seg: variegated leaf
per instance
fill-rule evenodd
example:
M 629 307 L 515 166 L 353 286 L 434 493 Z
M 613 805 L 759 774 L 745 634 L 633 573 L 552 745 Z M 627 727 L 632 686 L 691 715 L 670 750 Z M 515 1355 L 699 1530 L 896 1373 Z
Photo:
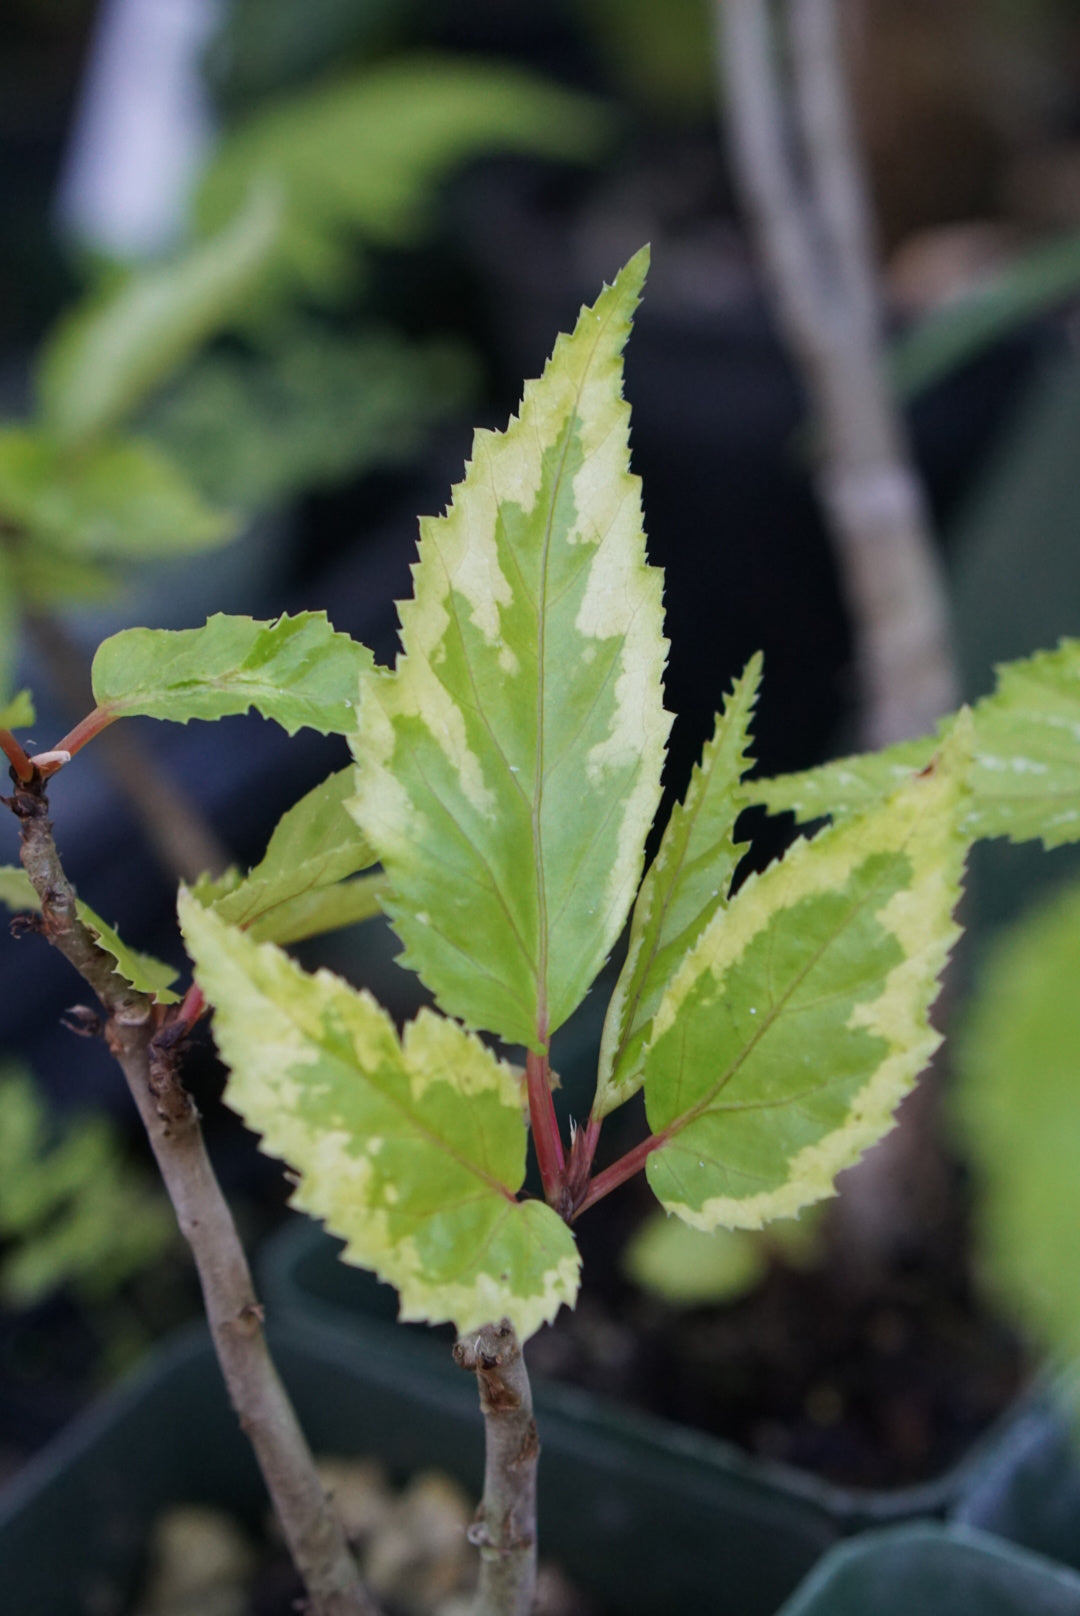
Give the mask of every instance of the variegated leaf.
M 360 674 L 371 667 L 371 652 L 347 635 L 335 632 L 324 613 L 308 612 L 267 622 L 215 613 L 202 628 L 176 631 L 133 628 L 114 635 L 99 646 L 92 665 L 93 693 L 98 706 L 114 718 L 138 714 L 182 723 L 194 718 L 209 720 L 246 712 L 251 708 L 276 721 L 291 735 L 305 725 L 323 733 L 347 733 L 355 727 L 355 705 Z
M 301 1178 L 293 1200 L 347 1241 L 346 1259 L 373 1270 L 400 1290 L 403 1319 L 450 1320 L 463 1332 L 507 1316 L 525 1338 L 576 1296 L 579 1260 L 573 1237 L 557 1215 L 540 1201 L 515 1199 L 524 1177 L 526 1140 L 520 1079 L 460 1026 L 425 1009 L 399 1039 L 391 1020 L 367 993 L 359 993 L 325 970 L 308 976 L 278 948 L 254 942 L 182 892 L 181 920 L 200 986 L 215 1008 L 215 1038 L 232 1073 L 226 1099 L 263 1138 L 263 1148 L 288 1162 Z
M 734 871 L 746 845 L 734 841 L 734 824 L 747 799 L 740 783 L 751 761 L 747 754 L 750 720 L 760 684 L 761 654 L 753 657 L 717 719 L 714 733 L 693 773 L 684 802 L 673 810 L 658 853 L 643 882 L 634 909 L 627 955 L 608 1009 L 600 1048 L 598 1086 L 592 1115 L 602 1117 L 631 1097 L 641 1087 L 643 1058 L 655 1010 L 672 974 L 727 898 Z
M 137 991 L 155 998 L 161 1003 L 177 1003 L 178 995 L 169 988 L 178 974 L 176 970 L 154 956 L 134 950 L 124 943 L 114 928 L 107 924 L 81 899 L 76 899 L 76 912 L 78 917 L 93 935 L 95 942 L 115 961 L 115 972 Z M 0 902 L 15 912 L 41 912 L 41 901 L 25 870 L 18 866 L 0 866 Z
M 1063 640 L 1056 650 L 1039 652 L 1022 661 L 999 665 L 996 691 L 973 706 L 975 740 L 971 773 L 972 799 L 964 826 L 973 839 L 1005 836 L 1015 842 L 1040 838 L 1047 849 L 1080 839 L 1080 640 Z M 842 759 L 802 773 L 748 782 L 749 797 L 774 813 L 792 810 L 801 823 L 830 815 L 837 818 L 865 809 L 930 760 L 937 742 L 931 736 L 874 753 Z
M 445 516 L 424 521 L 413 599 L 401 607 L 403 653 L 393 672 L 379 670 L 362 680 L 354 813 L 389 875 L 394 897 L 386 907 L 405 946 L 403 960 L 421 975 L 445 1010 L 506 1040 L 539 1049 L 579 1003 L 623 925 L 640 877 L 644 840 L 658 801 L 662 761 L 670 720 L 662 705 L 663 640 L 660 572 L 646 565 L 638 480 L 628 472 L 628 408 L 623 401 L 621 355 L 648 262 L 644 249 L 580 317 L 572 336 L 561 337 L 541 380 L 527 384 L 520 415 L 503 434 L 477 432 L 472 463 Z
M 681 967 L 657 1010 L 645 1062 L 645 1096 L 650 1126 L 662 1143 L 647 1157 L 647 1177 L 662 1203 L 696 1228 L 757 1227 L 831 1194 L 835 1177 L 890 1128 L 894 1110 L 941 1041 L 927 1021 L 940 973 L 959 930 L 953 920 L 968 839 L 960 828 L 967 800 L 971 718 L 963 712 L 933 764 L 881 805 L 792 848 L 783 860 L 747 881 L 727 908 L 719 912 Z

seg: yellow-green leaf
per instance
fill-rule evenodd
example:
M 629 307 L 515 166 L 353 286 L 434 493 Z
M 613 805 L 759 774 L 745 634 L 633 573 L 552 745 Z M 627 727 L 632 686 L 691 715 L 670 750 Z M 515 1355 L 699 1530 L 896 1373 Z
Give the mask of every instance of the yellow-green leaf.
M 1047 849 L 1080 839 L 1080 640 L 1065 639 L 1057 649 L 999 666 L 996 691 L 973 706 L 974 744 L 970 781 L 973 795 L 964 825 L 973 839 L 1005 836 L 1016 842 L 1040 838 Z M 830 815 L 836 819 L 868 807 L 929 761 L 937 743 L 932 736 L 873 753 L 842 759 L 802 773 L 748 782 L 748 796 L 774 813 L 791 810 L 801 823 Z
M 674 808 L 657 855 L 645 877 L 634 908 L 627 957 L 611 999 L 602 1036 L 594 1116 L 602 1117 L 631 1097 L 641 1086 L 644 1049 L 650 1035 L 653 1015 L 672 974 L 726 899 L 737 864 L 746 845 L 734 841 L 734 824 L 747 799 L 741 781 L 751 761 L 747 754 L 750 719 L 760 682 L 761 654 L 753 657 L 717 719 L 714 734 L 692 776 L 684 802 Z
M 524 1178 L 526 1135 L 519 1076 L 455 1023 L 424 1010 L 399 1039 L 391 1020 L 367 993 L 359 993 L 325 970 L 309 976 L 272 944 L 257 944 L 182 892 L 180 918 L 201 989 L 215 1008 L 215 1037 L 231 1072 L 226 1099 L 261 1136 L 264 1150 L 285 1160 L 300 1175 L 293 1201 L 347 1241 L 345 1258 L 374 1271 L 399 1289 L 403 1319 L 450 1320 L 463 1332 L 507 1316 L 525 1338 L 576 1296 L 579 1261 L 573 1237 L 552 1209 L 537 1201 L 515 1199 Z
M 99 947 L 113 958 L 115 972 L 137 991 L 153 997 L 163 1004 L 177 1002 L 179 996 L 169 988 L 178 974 L 175 969 L 151 955 L 134 950 L 126 945 L 115 930 L 105 922 L 81 899 L 76 899 L 76 913 L 92 934 Z M 40 912 L 42 902 L 24 870 L 17 866 L 0 866 L 0 902 L 15 912 L 29 911 Z
M 343 805 L 352 788 L 352 770 L 342 769 L 317 786 L 282 816 L 270 839 L 264 857 L 245 879 L 231 886 L 231 890 L 215 896 L 212 906 L 222 919 L 248 930 L 263 940 L 290 941 L 316 934 L 308 929 L 295 933 L 297 923 L 313 924 L 316 931 L 352 922 L 355 905 L 369 903 L 367 914 L 378 911 L 374 894 L 362 899 L 358 892 L 336 899 L 341 913 L 350 916 L 323 928 L 319 923 L 320 912 L 329 918 L 336 912 L 333 902 L 321 910 L 318 904 L 304 903 L 374 863 L 376 858 Z
M 299 894 L 278 904 L 255 920 L 246 928 L 248 935 L 259 941 L 271 941 L 285 946 L 354 925 L 381 914 L 388 887 L 387 879 L 380 871 Z
M 141 715 L 180 722 L 195 718 L 210 720 L 255 709 L 293 734 L 304 725 L 325 733 L 346 733 L 355 729 L 357 692 L 361 673 L 372 666 L 371 652 L 347 635 L 335 632 L 324 613 L 308 612 L 267 622 L 216 614 L 200 629 L 174 631 L 139 628 L 122 631 L 101 643 L 91 669 L 96 704 L 114 717 Z
M 628 470 L 629 410 L 622 398 L 622 353 L 648 262 L 644 249 L 582 314 L 572 335 L 561 337 L 541 380 L 527 384 L 520 414 L 503 433 L 477 432 L 472 462 L 445 516 L 423 521 L 414 598 L 400 607 L 403 651 L 393 672 L 378 670 L 362 679 L 354 813 L 388 873 L 394 897 L 386 906 L 412 965 L 447 1011 L 510 1042 L 540 1048 L 580 1001 L 622 928 L 640 878 L 644 841 L 659 798 L 661 769 L 670 719 L 662 704 L 663 639 L 660 572 L 646 564 L 638 480 Z
M 719 911 L 672 981 L 655 1015 L 645 1062 L 645 1096 L 650 1127 L 663 1143 L 648 1156 L 646 1175 L 662 1203 L 696 1228 L 757 1227 L 832 1194 L 834 1178 L 890 1128 L 895 1108 L 941 1042 L 927 1016 L 958 928 L 953 920 L 968 839 L 960 828 L 968 797 L 970 718 L 963 712 L 930 769 L 903 785 L 886 803 L 792 847 L 784 859 L 745 883 L 727 908 Z
M 14 912 L 40 911 L 40 900 L 29 878 L 21 866 L 0 866 L 0 902 Z
M 25 728 L 33 725 L 37 721 L 33 700 L 29 690 L 23 689 L 18 692 L 7 704 L 0 708 L 0 727 L 8 729 Z

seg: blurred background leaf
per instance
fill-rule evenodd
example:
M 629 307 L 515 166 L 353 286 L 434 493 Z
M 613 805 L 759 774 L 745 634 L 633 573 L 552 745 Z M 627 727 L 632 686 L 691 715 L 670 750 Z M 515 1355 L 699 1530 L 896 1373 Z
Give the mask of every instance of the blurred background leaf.
M 984 1278 L 999 1302 L 1041 1346 L 1067 1358 L 1080 1350 L 1080 1251 L 1075 1234 L 1080 1220 L 1080 998 L 1075 988 L 1080 970 L 1080 886 L 1073 882 L 999 935 L 985 959 L 957 1052 L 958 1082 L 951 1106 L 962 1148 L 973 1165 L 976 1193 L 976 1226 Z
M 218 228 L 255 184 L 269 175 L 282 189 L 285 213 L 276 255 L 279 294 L 301 288 L 314 297 L 335 299 L 355 285 L 360 242 L 399 247 L 415 243 L 429 223 L 438 188 L 450 173 L 470 159 L 495 151 L 583 161 L 597 157 L 611 136 L 610 115 L 596 102 L 509 65 L 431 56 L 399 59 L 338 83 L 325 83 L 275 101 L 225 136 L 202 183 L 198 209 L 203 228 Z
M 272 186 L 264 184 L 246 190 L 217 232 L 162 265 L 135 271 L 77 305 L 53 330 L 39 363 L 38 388 L 43 425 L 63 446 L 73 448 L 118 426 L 171 373 L 244 307 L 263 280 L 280 231 L 281 206 Z
M 273 348 L 244 353 L 222 351 L 207 355 L 186 370 L 141 419 L 140 427 L 161 444 L 212 502 L 234 509 L 253 510 L 282 501 L 302 489 L 324 487 L 375 468 L 408 462 L 419 450 L 433 424 L 462 407 L 475 386 L 475 362 L 466 347 L 450 339 L 413 343 L 387 328 L 367 328 L 354 335 L 335 331 L 312 320 L 294 320 L 277 333 Z
M 113 1127 L 102 1117 L 73 1117 L 57 1127 L 27 1071 L 10 1063 L 0 1069 L 0 1243 L 0 1298 L 6 1306 L 26 1308 L 62 1287 L 72 1287 L 87 1301 L 101 1301 L 118 1291 L 131 1277 L 159 1259 L 176 1238 L 175 1222 L 164 1196 L 147 1175 L 126 1162 Z

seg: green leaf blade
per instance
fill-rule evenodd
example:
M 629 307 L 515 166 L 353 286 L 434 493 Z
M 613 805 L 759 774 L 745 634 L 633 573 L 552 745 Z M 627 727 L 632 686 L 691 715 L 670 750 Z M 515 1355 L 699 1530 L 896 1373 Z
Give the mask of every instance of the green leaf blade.
M 998 667 L 997 689 L 972 708 L 975 741 L 970 779 L 972 798 L 965 826 L 972 838 L 1006 837 L 1015 842 L 1039 839 L 1047 849 L 1080 839 L 1080 640 L 1065 640 L 1056 648 Z M 748 797 L 775 813 L 792 810 L 801 823 L 826 816 L 841 818 L 869 807 L 930 759 L 937 743 L 932 736 L 873 753 L 842 759 L 799 774 L 748 782 Z
M 662 706 L 663 639 L 660 573 L 645 562 L 639 483 L 628 471 L 628 409 L 621 396 L 621 356 L 648 259 L 641 252 L 560 342 L 540 381 L 527 385 L 521 411 L 504 434 L 477 433 L 472 461 L 445 517 L 424 521 L 413 599 L 401 607 L 403 653 L 393 673 L 381 670 L 363 680 L 353 812 L 386 868 L 394 894 L 386 906 L 412 965 L 448 1012 L 511 1041 L 539 1048 L 576 1007 L 622 927 L 639 880 L 645 835 L 655 811 L 670 717 Z
M 267 622 L 216 613 L 201 629 L 170 631 L 138 628 L 124 631 L 103 642 L 93 660 L 92 679 L 95 702 L 112 717 L 140 715 L 184 723 L 193 718 L 211 720 L 255 710 L 279 723 L 290 735 L 306 725 L 323 733 L 349 734 L 356 727 L 356 700 L 360 677 L 372 664 L 371 652 L 348 636 L 334 632 L 325 614 L 308 612 Z
M 215 912 L 228 923 L 247 929 L 278 907 L 319 890 L 329 888 L 375 863 L 375 856 L 344 807 L 352 788 L 352 770 L 340 770 L 311 790 L 282 816 L 270 838 L 264 857 L 242 882 L 214 902 Z
M 941 1041 L 927 1020 L 941 973 L 958 931 L 951 914 L 958 899 L 967 838 L 959 826 L 967 799 L 970 720 L 963 714 L 930 771 L 904 785 L 885 804 L 793 847 L 782 861 L 746 883 L 727 909 L 717 914 L 669 988 L 655 1017 L 645 1064 L 646 1105 L 651 1129 L 665 1141 L 647 1158 L 647 1176 L 661 1203 L 696 1228 L 759 1227 L 833 1193 L 833 1179 L 891 1127 L 893 1111 Z
M 61 323 L 44 354 L 38 388 L 45 425 L 66 448 L 82 445 L 117 426 L 174 368 L 237 313 L 261 278 L 280 229 L 280 201 L 264 187 L 237 202 L 240 210 L 214 237 L 201 243 L 171 263 L 138 272 Z
M 982 837 L 1005 836 L 1015 842 L 1039 838 L 1047 849 L 1080 839 L 1080 640 L 1063 640 L 1057 649 L 998 667 L 997 690 L 975 707 L 976 745 L 972 777 L 973 803 L 972 831 Z
M 579 1263 L 573 1237 L 550 1207 L 514 1199 L 524 1177 L 526 1135 L 519 1079 L 470 1033 L 425 1010 L 399 1039 L 388 1017 L 366 993 L 358 993 L 326 971 L 308 977 L 278 949 L 254 942 L 182 893 L 180 920 L 202 990 L 216 1007 L 215 1036 L 232 1073 L 226 1098 L 263 1137 L 263 1149 L 288 1161 L 302 1176 L 294 1201 L 348 1241 L 346 1259 L 372 1269 L 400 1290 L 403 1318 L 453 1322 L 463 1332 L 506 1316 L 525 1338 L 576 1296 Z
M 361 923 L 382 913 L 388 884 L 383 873 L 374 873 L 305 892 L 278 903 L 261 914 L 244 929 L 256 941 L 270 941 L 283 946 L 290 945 Z
M 651 1032 L 652 1018 L 671 975 L 726 899 L 744 845 L 734 841 L 734 824 L 747 799 L 740 782 L 749 765 L 749 724 L 759 688 L 762 661 L 759 653 L 751 660 L 724 707 L 691 780 L 684 803 L 674 807 L 658 853 L 644 880 L 634 910 L 627 958 L 612 996 L 601 1042 L 597 1094 L 592 1115 L 601 1118 L 630 1098 L 641 1087 L 644 1050 Z

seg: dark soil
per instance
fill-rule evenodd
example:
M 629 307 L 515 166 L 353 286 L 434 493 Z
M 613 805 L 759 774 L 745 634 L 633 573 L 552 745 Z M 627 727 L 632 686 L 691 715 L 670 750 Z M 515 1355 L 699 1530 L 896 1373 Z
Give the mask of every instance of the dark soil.
M 953 1174 L 940 1216 L 875 1273 L 853 1277 L 832 1224 L 823 1233 L 823 1262 L 808 1272 L 773 1261 L 767 1280 L 752 1294 L 730 1305 L 676 1309 L 644 1294 L 620 1277 L 617 1255 L 638 1213 L 619 1196 L 597 1206 L 578 1227 L 589 1281 L 573 1314 L 566 1312 L 529 1347 L 534 1374 L 553 1376 L 736 1443 L 755 1455 L 784 1462 L 847 1487 L 897 1489 L 940 1477 L 1013 1400 L 1027 1371 L 1018 1339 L 984 1306 L 972 1283 L 966 1200 L 962 1180 Z M 643 1184 L 639 1208 L 651 1199 Z

